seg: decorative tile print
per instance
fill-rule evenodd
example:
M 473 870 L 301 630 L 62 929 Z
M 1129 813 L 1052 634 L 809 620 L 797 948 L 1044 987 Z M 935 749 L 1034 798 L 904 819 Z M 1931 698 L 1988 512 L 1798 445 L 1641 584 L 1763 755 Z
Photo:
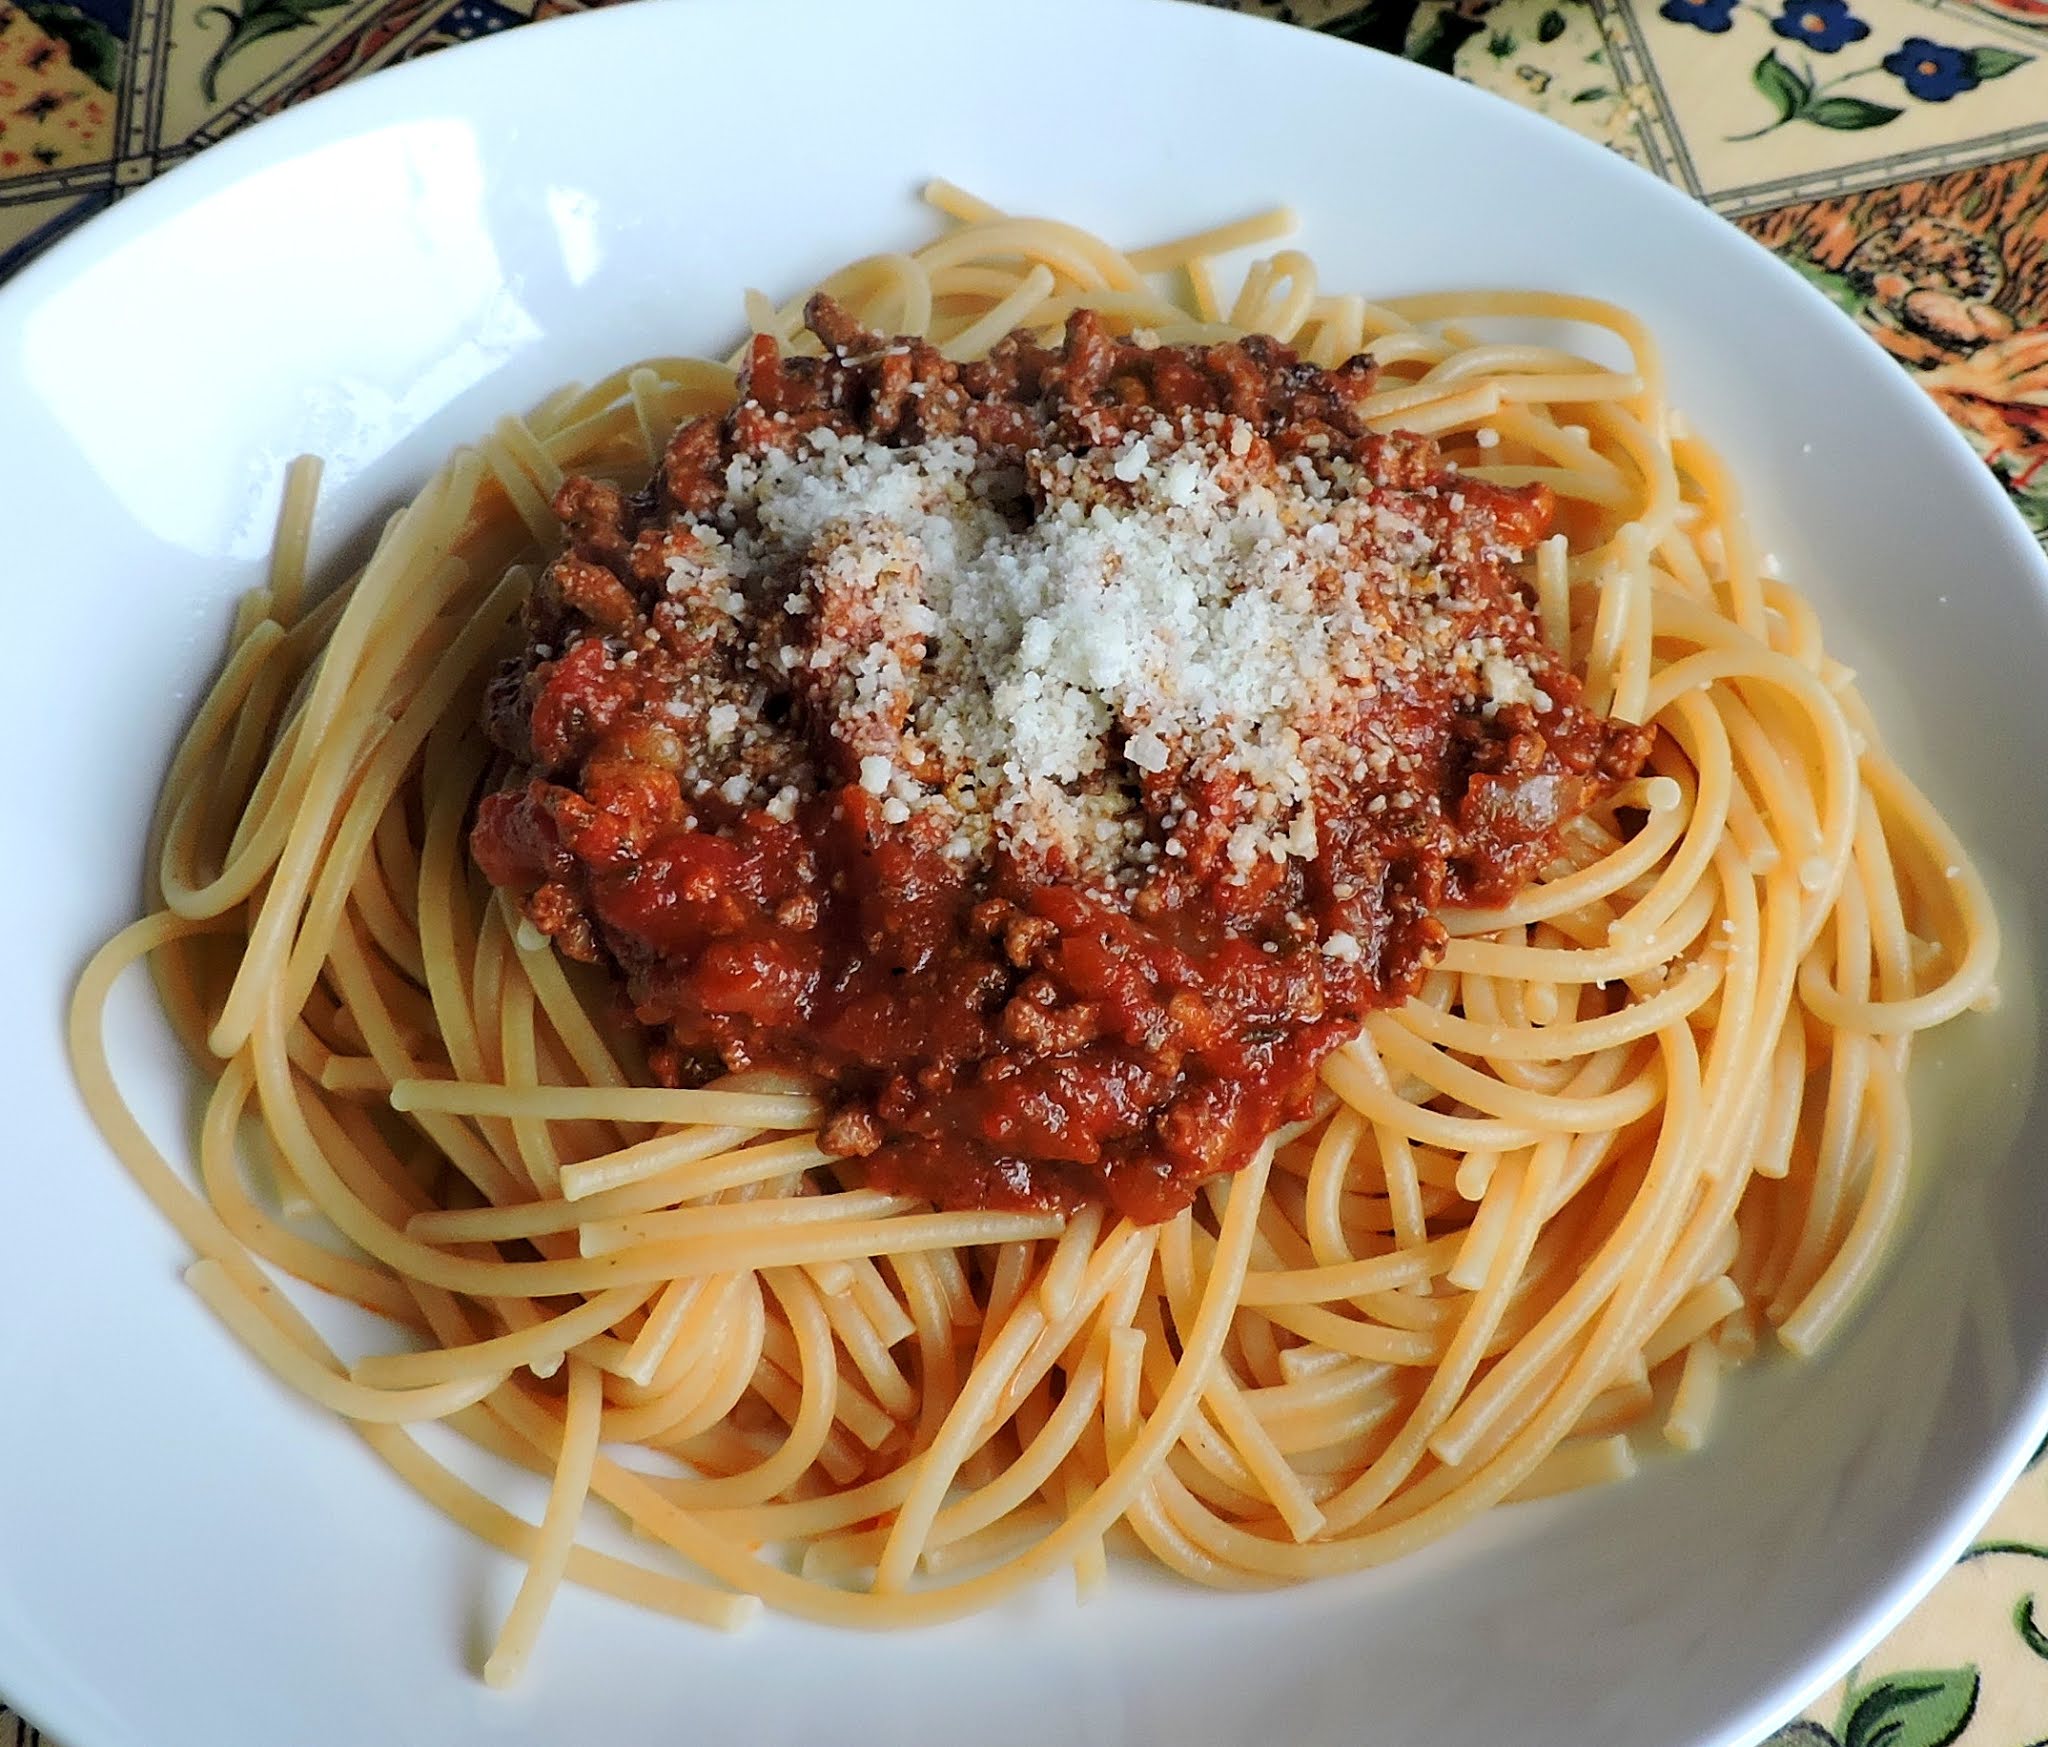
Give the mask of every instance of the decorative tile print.
M 396 0 L 352 20 L 352 28 L 341 36 L 328 38 L 321 54 L 308 68 L 302 84 L 272 96 L 260 112 L 267 113 L 351 79 L 366 70 L 406 59 L 440 44 L 436 38 L 437 21 L 445 15 L 447 0 Z
M 2036 1461 L 1953 1571 L 1891 1637 L 1798 1720 L 1771 1736 L 1762 1747 L 2048 1747 L 2048 1521 L 2048 1466 Z
M 1403 52 L 1560 122 L 1638 162 L 1647 163 L 1651 157 L 1640 135 L 1647 119 L 1640 87 L 1633 90 L 1612 59 L 1605 31 L 1591 0 L 1498 0 L 1484 7 L 1469 0 L 1421 0 L 1405 30 Z
M 295 95 L 303 87 L 305 74 L 334 39 L 371 22 L 381 9 L 373 0 L 160 0 L 170 18 L 167 61 L 162 80 L 162 137 L 167 142 L 209 143 L 262 111 L 266 99 Z
M 65 173 L 104 165 L 112 155 L 127 22 L 124 9 L 96 1 L 89 7 L 72 0 L 16 0 L 0 5 L 0 180 L 55 182 Z
M 1657 7 L 1630 7 L 1615 16 L 1645 62 L 1646 75 L 1681 140 L 1677 178 L 1731 215 L 1756 211 L 1814 193 L 1878 186 L 1918 173 L 2007 157 L 2026 147 L 2048 147 L 2048 39 L 1988 9 L 1934 6 L 1922 0 L 1663 0 Z
M 5 277 L 112 200 L 111 178 L 98 193 L 82 195 L 64 193 L 0 206 L 0 280 Z
M 2031 527 L 2048 538 L 2048 153 L 1855 195 L 1796 204 L 1742 222 L 1745 229 L 1809 276 L 1923 384 L 1995 470 Z
M 347 0 L 243 0 L 239 10 L 217 3 L 200 6 L 191 15 L 192 23 L 205 29 L 215 40 L 197 76 L 201 99 L 210 105 L 219 101 L 221 75 L 231 64 L 243 61 L 259 44 L 270 43 L 282 49 L 287 45 L 277 40 L 301 35 L 309 25 L 344 5 Z
M 126 0 L 0 0 L 0 279 L 113 198 L 126 88 L 131 70 L 128 43 L 130 20 Z

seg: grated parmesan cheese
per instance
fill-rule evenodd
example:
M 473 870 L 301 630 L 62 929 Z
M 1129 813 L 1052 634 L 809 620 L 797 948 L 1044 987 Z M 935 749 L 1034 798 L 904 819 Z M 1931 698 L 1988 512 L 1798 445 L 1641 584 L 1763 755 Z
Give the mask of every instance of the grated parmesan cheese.
M 1503 604 L 1471 586 L 1475 567 L 1517 562 L 1455 492 L 1382 490 L 1353 460 L 1314 449 L 1284 460 L 1242 418 L 1183 413 L 1094 447 L 1032 449 L 1021 466 L 958 435 L 893 446 L 825 428 L 726 462 L 718 507 L 675 519 L 665 608 L 728 653 L 739 679 L 705 683 L 696 711 L 710 755 L 686 775 L 697 791 L 766 805 L 780 818 L 834 778 L 812 767 L 803 731 L 762 715 L 770 697 L 791 691 L 812 727 L 823 724 L 885 823 L 908 826 L 931 815 L 934 846 L 968 859 L 1002 848 L 1045 872 L 1133 884 L 1161 857 L 1186 857 L 1198 829 L 1240 878 L 1264 862 L 1317 856 L 1319 802 L 1379 814 L 1436 802 L 1413 788 L 1422 747 L 1399 742 L 1404 705 L 1480 711 L 1551 700 L 1521 660 L 1536 638 L 1502 642 Z

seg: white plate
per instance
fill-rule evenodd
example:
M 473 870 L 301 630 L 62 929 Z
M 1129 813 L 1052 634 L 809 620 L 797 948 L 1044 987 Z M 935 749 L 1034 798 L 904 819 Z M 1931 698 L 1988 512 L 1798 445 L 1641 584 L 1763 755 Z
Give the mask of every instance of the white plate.
M 775 1621 L 728 1641 L 576 1593 L 559 1605 L 524 1688 L 493 1694 L 467 1672 L 515 1577 L 413 1499 L 352 1438 L 262 1377 L 178 1284 L 182 1250 L 109 1159 L 73 1095 L 58 1032 L 68 985 L 89 949 L 133 912 L 144 821 L 173 735 L 216 662 L 232 596 L 256 576 L 283 463 L 305 448 L 331 457 L 319 545 L 330 554 L 363 535 L 448 447 L 555 384 L 638 355 L 728 344 L 742 285 L 784 292 L 839 261 L 926 232 L 911 192 L 930 172 L 1136 243 L 1291 198 L 1330 281 L 1386 293 L 1463 284 L 1546 286 L 1613 297 L 1645 315 L 1667 344 L 1676 398 L 1733 459 L 1767 537 L 1865 675 L 1901 749 L 2009 889 L 2016 933 L 2043 920 L 2048 747 L 2038 704 L 2048 642 L 2043 561 L 1983 470 L 1906 378 L 1791 273 L 1682 197 L 1564 132 L 1432 74 L 1312 35 L 1191 7 L 1064 0 L 1012 8 L 694 0 L 554 23 L 365 81 L 233 139 L 115 208 L 0 294 L 0 465 L 7 633 L 0 659 L 0 742 L 10 757 L 0 889 L 9 963 L 0 1087 L 0 1688 L 78 1747 L 356 1747 L 363 1743 L 946 1742 L 1370 1742 L 1375 1747 L 1688 1747 L 1753 1739 L 1891 1622 L 1960 1547 L 2048 1423 L 2048 1214 L 2030 1002 L 1940 1040 L 1975 1065 L 1972 1096 L 1922 1147 L 1923 1192 L 1878 1288 L 1821 1363 L 1746 1378 L 1706 1452 L 1601 1495 L 1511 1511 L 1401 1566 L 1283 1594 L 1220 1597 L 1127 1570 L 1086 1613 L 1057 1582 L 992 1616 L 909 1637 L 862 1637 Z M 159 1134 L 180 1135 L 184 1087 L 138 987 L 116 1013 Z

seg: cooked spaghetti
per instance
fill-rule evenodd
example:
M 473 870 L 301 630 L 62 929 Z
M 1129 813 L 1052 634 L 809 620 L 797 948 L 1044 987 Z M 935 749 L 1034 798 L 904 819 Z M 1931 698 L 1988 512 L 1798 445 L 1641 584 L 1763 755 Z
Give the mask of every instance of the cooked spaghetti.
M 1557 294 L 1329 295 L 1296 251 L 1256 263 L 1226 309 L 1214 259 L 1285 234 L 1285 213 L 1126 255 L 1065 224 L 1011 218 L 935 184 L 953 229 L 922 251 L 862 260 L 784 307 L 749 299 L 755 339 L 729 364 L 663 358 L 558 394 L 455 457 L 391 523 L 360 574 L 316 599 L 305 577 L 315 466 L 291 473 L 270 580 L 241 603 L 225 668 L 170 766 L 149 848 L 152 908 L 86 968 L 72 1014 L 76 1071 L 109 1141 L 201 1257 L 187 1277 L 233 1332 L 285 1381 L 349 1419 L 405 1481 L 528 1569 L 485 1676 L 514 1676 L 562 1579 L 726 1628 L 767 1605 L 836 1624 L 907 1625 L 957 1616 L 1062 1568 L 1090 1593 L 1119 1546 L 1224 1587 L 1294 1580 L 1390 1560 L 1498 1503 L 1626 1476 L 1640 1436 L 1699 1444 L 1723 1373 L 1774 1334 L 1800 1354 L 1825 1340 L 1877 1263 L 1908 1174 L 1910 1035 L 1995 998 L 1996 919 L 1960 845 L 1893 765 L 1807 604 L 1756 557 L 1722 466 L 1664 403 L 1655 345 L 1625 312 Z M 974 564 L 989 587 L 1058 586 L 1061 540 L 1031 532 L 1063 490 L 1131 586 L 1122 647 L 1145 637 L 1145 575 L 1227 607 L 1316 547 L 1339 556 L 1271 607 L 1284 634 L 1201 633 L 1272 681 L 1253 688 L 1074 678 L 1054 725 L 994 706 L 1030 639 L 1014 602 L 961 651 Z M 937 938 L 980 941 L 974 1050 L 896 1013 L 894 1055 L 820 1001 L 876 958 L 909 991 L 942 960 L 822 936 L 860 854 L 898 844 L 937 860 L 876 890 L 957 889 Z M 112 983 L 146 957 L 175 1029 L 212 1077 L 192 1190 L 122 1105 L 100 1032 Z M 885 353 L 986 407 L 1124 411 L 1061 437 L 990 416 L 973 432 L 869 418 Z M 1369 762 L 1387 675 L 1340 638 L 1342 583 L 1371 572 L 1384 648 L 1438 689 L 1386 766 Z M 541 1522 L 517 1518 L 441 1465 L 405 1427 L 433 1419 L 552 1481 Z M 877 507 L 982 493 L 947 598 Z M 385 1318 L 396 1349 L 342 1364 L 261 1264 Z M 1066 938 L 1152 931 L 1199 900 L 1214 914 L 1088 1000 Z M 1365 688 L 1312 700 L 1345 758 L 1267 754 L 1307 713 L 1255 724 L 1244 701 L 1314 684 L 1320 660 Z M 1121 1114 L 1089 1126 L 1093 1080 L 1051 1077 L 1036 1128 L 972 1089 L 1051 1064 L 1124 1074 Z M 735 445 L 744 420 L 808 410 L 766 380 L 864 382 L 861 417 Z M 1627 363 L 1483 337 L 1504 316 L 1605 327 Z M 1398 842 L 1331 874 L 1351 804 L 1428 816 Z M 838 811 L 860 828 L 836 875 L 779 887 L 762 871 L 820 853 Z M 578 1544 L 578 1519 L 601 1507 L 646 1538 L 644 1564 Z M 1161 387 L 1171 370 L 1235 374 L 1264 371 L 1258 418 L 1215 388 Z M 816 513 L 764 560 L 770 474 Z M 1421 542 L 1304 507 L 1335 498 L 1426 524 Z M 1242 997 L 1262 961 L 1314 971 L 1312 995 Z M 1240 538 L 1227 521 L 1257 488 L 1288 539 Z M 1062 402 L 1058 385 L 1088 349 L 1110 364 Z M 1202 950 L 1244 962 L 1203 984 Z M 1221 520 L 1175 518 L 1207 491 Z

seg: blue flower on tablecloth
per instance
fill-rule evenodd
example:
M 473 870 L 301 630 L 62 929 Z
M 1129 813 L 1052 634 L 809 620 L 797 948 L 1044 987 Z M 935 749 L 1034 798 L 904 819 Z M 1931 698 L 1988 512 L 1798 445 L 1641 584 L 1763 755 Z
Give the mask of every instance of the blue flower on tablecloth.
M 493 0 L 458 0 L 457 4 L 440 20 L 440 29 L 457 40 L 468 40 L 495 33 L 522 22 L 521 16 Z
M 1976 88 L 1980 81 L 1969 51 L 1940 45 L 1927 38 L 1910 37 L 1880 64 L 1899 79 L 1913 97 L 1930 102 L 1943 102 Z
M 1660 16 L 1677 23 L 1686 24 L 1714 34 L 1726 33 L 1731 27 L 1733 15 L 1740 0 L 1665 0 L 1659 9 Z
M 1771 29 L 1780 36 L 1817 52 L 1831 54 L 1870 35 L 1870 27 L 1851 13 L 1845 0 L 1785 0 L 1779 15 L 1771 21 Z

